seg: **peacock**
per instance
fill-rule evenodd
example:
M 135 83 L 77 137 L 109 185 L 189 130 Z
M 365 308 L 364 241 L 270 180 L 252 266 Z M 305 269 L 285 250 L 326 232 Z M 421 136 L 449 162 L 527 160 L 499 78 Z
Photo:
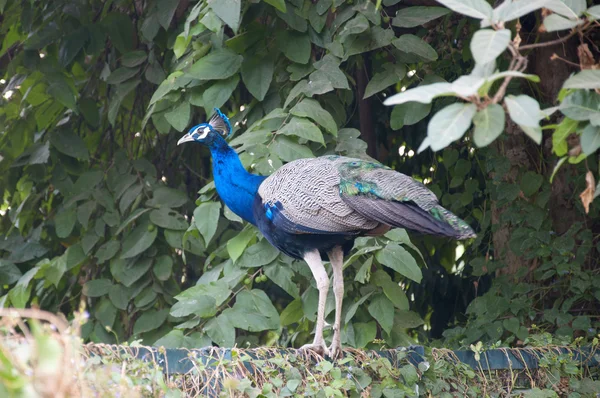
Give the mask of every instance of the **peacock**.
M 238 216 L 257 227 L 269 243 L 292 258 L 304 260 L 310 268 L 319 292 L 317 317 L 314 341 L 299 348 L 335 358 L 341 354 L 340 328 L 344 290 L 343 275 L 343 259 L 351 249 L 357 236 L 380 236 L 393 228 L 403 228 L 420 233 L 443 236 L 460 240 L 476 237 L 473 229 L 464 221 L 438 204 L 437 196 L 421 183 L 377 162 L 334 155 L 301 159 L 289 162 L 269 176 L 254 175 L 244 168 L 236 152 L 226 141 L 232 130 L 229 120 L 218 108 L 209 121 L 195 126 L 178 141 L 177 145 L 187 142 L 197 142 L 208 146 L 211 152 L 215 187 L 222 201 Z M 323 335 L 325 306 L 330 283 L 323 261 L 329 261 L 332 267 L 335 304 L 335 316 L 331 346 L 327 347 Z

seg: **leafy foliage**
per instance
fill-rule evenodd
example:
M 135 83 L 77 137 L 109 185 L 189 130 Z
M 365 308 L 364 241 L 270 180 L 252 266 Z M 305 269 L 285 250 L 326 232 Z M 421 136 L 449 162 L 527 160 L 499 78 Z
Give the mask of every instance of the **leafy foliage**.
M 181 132 L 210 117 L 215 106 L 226 110 L 234 126 L 231 141 L 248 170 L 265 175 L 294 159 L 333 153 L 380 160 L 428 185 L 445 206 L 474 226 L 480 237 L 464 245 L 428 237 L 409 237 L 404 230 L 394 230 L 379 238 L 360 238 L 345 263 L 346 290 L 342 344 L 358 348 L 392 347 L 440 337 L 449 324 L 459 323 L 445 333 L 447 344 L 466 345 L 482 340 L 520 345 L 535 328 L 594 336 L 597 326 L 595 305 L 600 289 L 594 258 L 597 240 L 593 223 L 575 223 L 557 233 L 549 205 L 564 198 L 553 197 L 552 186 L 548 163 L 571 164 L 573 190 L 592 186 L 586 197 L 588 208 L 596 192 L 581 169 L 598 170 L 592 160 L 599 145 L 598 70 L 590 67 L 572 75 L 562 85 L 558 107 L 548 106 L 535 93 L 514 85 L 517 81 L 537 84 L 541 78 L 527 73 L 525 52 L 539 47 L 521 44 L 516 22 L 543 7 L 555 13 L 542 20 L 547 32 L 569 25 L 575 33 L 592 34 L 598 10 L 560 1 L 506 1 L 494 9 L 484 0 L 438 2 L 445 7 L 405 6 L 394 1 L 225 1 L 122 3 L 56 1 L 39 7 L 10 0 L 2 6 L 0 63 L 3 82 L 0 115 L 1 186 L 3 192 L 0 251 L 0 305 L 15 307 L 35 306 L 72 316 L 82 297 L 92 310 L 81 334 L 89 341 L 109 343 L 138 340 L 167 347 L 300 345 L 310 340 L 317 309 L 317 288 L 306 266 L 279 253 L 219 201 L 212 181 L 207 151 L 199 146 L 176 147 Z M 550 129 L 553 156 L 518 152 L 520 164 L 512 164 L 501 147 L 511 140 L 504 123 L 514 123 L 538 145 Z M 498 231 L 503 224 L 512 227 L 507 253 L 501 251 Z M 527 266 L 503 274 L 515 252 Z M 563 120 L 542 127 L 540 123 L 560 114 Z M 325 312 L 331 321 L 334 300 L 332 293 Z M 577 216 L 590 210 L 569 202 Z M 514 61 L 507 65 L 501 57 L 508 52 Z

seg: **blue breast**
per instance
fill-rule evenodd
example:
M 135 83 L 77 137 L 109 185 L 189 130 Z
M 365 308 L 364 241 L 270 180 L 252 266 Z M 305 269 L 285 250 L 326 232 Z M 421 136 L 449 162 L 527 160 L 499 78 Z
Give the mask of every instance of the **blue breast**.
M 297 225 L 286 219 L 282 213 L 284 210 L 283 206 L 279 201 L 272 204 L 267 203 L 263 203 L 262 199 L 257 193 L 254 198 L 253 211 L 253 216 L 259 229 L 265 238 L 275 247 L 289 256 L 298 259 L 302 259 L 307 251 L 311 251 L 315 249 L 319 250 L 324 261 L 328 261 L 327 252 L 337 245 L 342 246 L 345 255 L 352 249 L 355 236 L 326 233 L 320 233 L 320 231 Z M 295 229 L 297 232 L 289 232 Z

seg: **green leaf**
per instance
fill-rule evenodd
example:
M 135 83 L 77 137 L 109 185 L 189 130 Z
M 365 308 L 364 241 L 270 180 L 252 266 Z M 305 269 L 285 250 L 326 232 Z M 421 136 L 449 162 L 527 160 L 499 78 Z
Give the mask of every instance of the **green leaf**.
M 390 243 L 376 254 L 376 258 L 378 262 L 394 270 L 404 276 L 420 284 L 422 277 L 421 271 L 412 255 L 405 249 L 401 246 L 395 243 Z
M 235 329 L 226 314 L 222 314 L 208 321 L 204 327 L 204 331 L 211 339 L 214 343 L 223 348 L 232 348 L 235 342 Z
M 422 25 L 430 21 L 446 15 L 451 11 L 442 7 L 413 6 L 415 7 L 407 7 L 399 10 L 392 21 L 392 25 L 403 28 L 410 28 Z
M 245 58 L 241 68 L 241 74 L 243 82 L 250 93 L 259 101 L 263 101 L 272 82 L 274 69 L 274 59 L 269 56 L 257 56 Z
M 241 232 L 232 238 L 227 242 L 227 250 L 230 257 L 233 263 L 235 264 L 237 260 L 242 254 L 246 248 L 251 239 L 257 235 L 255 233 L 252 229 L 244 228 Z
M 494 11 L 494 20 L 503 21 L 507 22 L 521 17 L 528 14 L 549 4 L 551 2 L 548 0 L 529 0 L 527 1 L 521 1 L 507 2 L 498 7 Z
M 55 229 L 56 233 L 59 238 L 64 238 L 68 237 L 71 233 L 74 227 L 75 223 L 77 219 L 75 207 L 69 209 L 61 211 L 57 213 L 54 220 L 55 224 Z
M 115 307 L 122 310 L 126 310 L 128 305 L 129 299 L 128 294 L 126 288 L 122 285 L 118 284 L 116 285 L 112 285 L 109 290 L 109 298 Z
M 490 144 L 504 131 L 505 123 L 505 115 L 504 110 L 501 105 L 496 104 L 492 104 L 477 112 L 473 119 L 473 123 L 475 126 L 473 137 L 475 144 L 479 147 L 484 147 Z
M 193 314 L 203 318 L 208 318 L 214 316 L 217 311 L 217 307 L 215 298 L 207 295 L 199 295 L 194 299 L 176 302 L 172 307 L 170 311 L 170 315 L 176 317 L 184 317 Z
M 18 267 L 13 263 L 4 259 L 0 259 L 0 284 L 5 285 L 10 285 L 18 281 L 22 274 Z
M 394 95 L 389 97 L 383 103 L 387 106 L 400 104 L 408 102 L 430 103 L 435 98 L 441 96 L 453 95 L 452 84 L 448 83 L 435 83 L 427 85 L 419 86 Z
M 147 250 L 152 244 L 156 238 L 158 231 L 156 228 L 147 223 L 141 223 L 127 235 L 124 238 L 122 245 L 122 251 L 121 258 L 125 259 L 133 257 Z
M 580 142 L 583 153 L 589 156 L 597 151 L 600 147 L 600 127 L 595 126 L 591 124 L 589 124 L 582 130 Z
M 538 192 L 543 182 L 543 176 L 532 171 L 527 171 L 522 177 L 520 184 L 521 190 L 525 196 L 529 197 Z
M 61 80 L 57 82 L 51 84 L 46 91 L 49 96 L 54 98 L 61 104 L 72 110 L 76 110 L 76 102 L 75 95 L 71 89 L 68 84 Z
M 103 327 L 112 327 L 116 318 L 117 310 L 108 298 L 102 298 L 99 303 L 96 304 L 94 314 L 95 317 Z
M 372 291 L 361 297 L 358 301 L 352 304 L 348 309 L 346 313 L 344 323 L 348 324 L 355 314 L 358 309 L 374 292 Z
M 568 156 L 566 156 L 561 158 L 560 158 L 554 168 L 549 180 L 551 185 L 556 174 L 562 165 L 568 158 Z M 599 190 L 595 191 L 598 192 L 598 191 Z
M 552 32 L 571 29 L 579 25 L 583 24 L 584 20 L 571 20 L 556 14 L 552 14 L 544 18 L 543 24 L 547 32 Z
M 79 222 L 83 227 L 84 229 L 88 228 L 89 219 L 96 208 L 97 203 L 94 201 L 88 201 L 81 205 L 77 209 L 77 218 Z
M 437 151 L 444 148 L 453 142 L 461 138 L 470 126 L 477 109 L 474 104 L 466 104 L 456 103 L 447 106 L 433 116 L 428 125 L 427 135 L 431 140 L 430 145 L 432 150 Z
M 120 248 L 120 243 L 115 240 L 110 240 L 99 247 L 96 251 L 95 256 L 99 264 L 111 259 L 114 257 Z
M 216 202 L 206 202 L 197 207 L 194 211 L 194 224 L 204 239 L 206 247 L 209 244 L 217 229 L 220 212 L 221 204 Z
M 126 67 L 130 67 L 131 68 L 139 65 L 147 60 L 147 55 L 145 51 L 140 50 L 136 50 L 123 55 L 121 59 L 121 64 Z
M 179 0 L 161 0 L 157 2 L 157 12 L 158 10 L 157 17 L 158 21 L 162 27 L 166 30 L 168 30 L 174 15 L 176 11 L 179 4 Z
M 137 308 L 141 308 L 146 306 L 154 302 L 157 296 L 157 293 L 153 290 L 151 286 L 147 286 L 149 287 L 144 288 L 141 293 L 136 296 L 135 295 L 134 304 Z
M 152 258 L 142 258 L 134 262 L 133 265 L 131 259 L 129 261 L 117 258 L 113 258 L 110 263 L 110 267 L 111 273 L 116 280 L 127 287 L 129 287 L 147 273 L 152 264 Z
M 395 313 L 394 325 L 401 328 L 415 328 L 420 326 L 424 324 L 424 322 L 420 316 L 414 312 L 410 311 L 406 311 L 396 310 Z
M 308 34 L 290 30 L 278 30 L 275 37 L 278 47 L 290 61 L 302 64 L 307 64 L 310 58 L 311 50 L 311 43 Z
M 191 108 L 188 102 L 182 101 L 174 108 L 168 112 L 164 114 L 165 118 L 169 123 L 172 126 L 178 131 L 181 132 L 185 130 L 187 126 L 188 128 L 191 112 Z
M 306 19 L 301 16 L 300 11 L 297 12 L 296 8 L 290 5 L 291 6 L 286 6 L 286 10 L 285 13 L 278 11 L 276 12 L 279 17 L 287 23 L 289 27 L 300 32 L 306 32 L 308 27 Z
M 327 54 L 320 60 L 313 64 L 318 69 L 309 76 L 309 85 L 316 85 L 323 81 L 330 82 L 333 88 L 345 89 L 349 89 L 348 81 L 343 71 L 339 68 L 340 60 L 329 54 Z
M 513 96 L 509 95 L 504 100 L 511 118 L 514 122 L 521 126 L 532 127 L 534 128 L 539 127 L 539 123 L 540 107 L 538 101 L 526 95 Z
M 172 273 L 173 263 L 173 258 L 168 255 L 161 255 L 156 258 L 155 263 L 153 267 L 153 272 L 157 279 L 163 281 L 168 280 Z
M 136 35 L 135 34 L 134 27 L 129 16 L 123 13 L 113 12 L 104 17 L 102 24 L 110 38 L 113 45 L 123 54 L 127 53 L 133 49 L 133 40 Z
M 357 14 L 354 18 L 345 23 L 343 28 L 337 33 L 341 36 L 345 36 L 350 35 L 359 34 L 365 31 L 370 27 L 369 22 L 365 16 L 361 14 Z
M 590 16 L 591 16 L 590 20 L 595 20 L 600 19 L 600 5 L 596 5 L 589 8 L 584 12 Z
M 309 148 L 305 146 L 297 144 L 288 138 L 278 135 L 275 140 L 273 144 L 272 149 L 276 155 L 286 162 L 289 162 L 297 159 L 306 158 L 313 158 L 314 156 Z
M 475 18 L 480 19 L 491 19 L 493 12 L 492 7 L 484 0 L 438 0 L 439 3 L 452 10 L 458 13 Z
M 72 131 L 64 130 L 54 131 L 50 137 L 50 141 L 57 150 L 69 156 L 86 161 L 89 160 L 89 154 L 86 145 L 79 135 L 74 134 Z
M 237 32 L 240 22 L 241 0 L 208 0 L 208 3 L 217 16 L 223 20 L 234 32 Z
M 596 89 L 600 89 L 600 70 L 594 69 L 587 69 L 572 75 L 567 79 L 563 85 L 563 89 L 581 89 L 585 90 Z
M 219 108 L 225 104 L 230 98 L 232 94 L 239 82 L 239 76 L 237 74 L 227 79 L 216 82 L 204 91 L 203 96 L 203 104 L 206 114 L 208 115 L 212 114 L 214 108 Z
M 84 117 L 85 121 L 93 127 L 98 127 L 100 120 L 99 110 L 96 103 L 93 99 L 89 98 L 84 98 L 79 101 L 79 109 Z
M 395 106 L 393 109 L 390 118 L 390 125 L 393 130 L 398 130 L 404 126 L 414 125 L 422 120 L 429 115 L 432 105 L 415 102 L 408 102 Z
M 270 263 L 279 255 L 279 251 L 274 247 L 265 239 L 247 248 L 238 260 L 236 265 L 237 267 L 246 268 L 260 267 Z
M 122 83 L 127 80 L 136 75 L 140 68 L 133 68 L 121 67 L 112 72 L 106 80 L 108 84 L 118 84 Z
M 384 72 L 376 73 L 366 86 L 363 100 L 385 89 L 390 86 L 399 82 L 406 74 L 406 67 L 402 64 L 397 64 L 387 63 L 383 65 Z
M 168 309 L 156 310 L 152 309 L 142 313 L 142 314 L 136 321 L 134 325 L 133 332 L 134 335 L 140 334 L 146 332 L 156 329 L 162 325 L 165 321 L 168 315 L 169 311 Z
M 167 229 L 176 230 L 186 230 L 189 226 L 189 224 L 182 215 L 171 209 L 167 208 L 161 208 L 156 210 L 152 210 L 149 215 L 151 222 L 157 226 Z
M 401 310 L 408 310 L 409 306 L 408 299 L 404 290 L 400 287 L 398 283 L 394 282 L 391 278 L 388 273 L 382 270 L 378 270 L 371 276 L 371 281 L 377 286 L 382 287 L 385 295 L 393 304 L 397 308 Z
M 223 280 L 216 281 L 205 284 L 197 284 L 174 297 L 179 301 L 183 301 L 198 300 L 198 297 L 206 295 L 214 298 L 217 306 L 222 305 L 229 297 L 232 293 L 228 286 L 227 282 Z
M 285 13 L 287 10 L 285 2 L 285 0 L 264 0 L 264 2 L 271 5 L 283 13 Z
M 343 47 L 345 51 L 343 57 L 346 59 L 351 56 L 367 52 L 390 45 L 394 39 L 394 33 L 392 29 L 384 29 L 379 26 L 371 26 L 370 29 L 358 35 L 351 35 L 346 40 Z
M 427 61 L 435 61 L 438 57 L 437 53 L 434 48 L 420 38 L 414 35 L 410 34 L 404 34 L 397 38 L 392 43 L 395 47 L 404 52 L 414 54 L 422 58 Z
M 140 184 L 135 184 L 126 189 L 121 198 L 119 202 L 119 209 L 122 214 L 126 214 L 125 213 L 129 207 L 141 193 L 144 187 Z M 139 210 L 141 209 L 136 209 L 136 211 Z M 149 210 L 151 209 L 146 209 Z
M 386 296 L 382 294 L 378 294 L 373 298 L 368 307 L 368 310 L 371 315 L 380 324 L 382 328 L 386 333 L 390 334 L 393 325 L 393 321 L 394 307 L 392 303 Z
M 107 279 L 94 279 L 96 280 L 91 280 L 85 283 L 83 287 L 83 294 L 88 297 L 98 297 L 106 295 L 109 291 L 112 285 L 111 281 Z
M 188 72 L 189 75 L 195 79 L 206 80 L 225 79 L 234 75 L 240 68 L 243 61 L 243 57 L 227 49 L 219 49 L 211 52 L 192 65 Z
M 279 314 L 269 298 L 264 291 L 257 289 L 250 290 L 244 290 L 238 294 L 235 304 L 232 309 L 224 311 L 228 316 L 229 320 L 234 327 L 252 332 L 256 332 L 270 329 L 273 330 L 279 329 L 280 325 L 280 321 Z
M 504 71 L 502 72 L 494 73 L 486 77 L 485 79 L 487 83 L 493 82 L 497 80 L 502 79 L 509 76 L 511 77 L 524 78 L 533 82 L 540 82 L 540 78 L 536 75 L 530 74 L 526 74 L 521 72 L 515 71 Z
M 316 125 L 305 118 L 297 117 L 293 117 L 285 126 L 278 131 L 278 134 L 303 138 L 307 140 L 316 142 L 320 143 L 325 146 L 324 138 L 320 130 Z
M 284 290 L 294 298 L 299 298 L 300 296 L 299 290 L 297 285 L 292 281 L 294 275 L 294 271 L 289 266 L 285 266 L 279 263 L 275 263 L 264 267 L 263 270 L 266 276 L 276 284 Z
M 152 191 L 153 198 L 146 202 L 146 205 L 153 207 L 159 207 L 176 208 L 186 204 L 189 200 L 185 192 L 175 189 L 163 186 L 159 187 Z
M 80 28 L 68 35 L 63 39 L 58 53 L 58 58 L 59 62 L 62 67 L 66 67 L 72 62 L 83 47 L 87 39 L 85 28 Z
M 49 96 L 53 97 L 61 104 L 72 110 L 76 110 L 76 98 L 70 86 L 64 81 L 61 80 L 57 82 L 54 82 L 48 86 L 47 93 Z
M 571 119 L 579 121 L 586 121 L 600 113 L 600 95 L 592 90 L 577 90 L 565 97 L 560 106 L 560 110 L 563 114 Z
M 290 111 L 291 114 L 297 116 L 310 118 L 335 136 L 338 131 L 336 123 L 330 113 L 321 107 L 321 106 L 317 100 L 306 98 L 293 107 Z
M 480 64 L 486 64 L 493 61 L 506 50 L 511 39 L 511 32 L 507 29 L 496 30 L 488 29 L 482 29 L 475 32 L 471 41 L 470 48 L 476 62 Z
M 163 346 L 166 348 L 171 348 L 176 349 L 183 348 L 192 349 L 211 345 L 210 339 L 204 334 L 197 332 L 195 332 L 189 335 L 184 335 L 184 330 L 174 329 L 156 341 L 152 346 L 159 347 Z M 170 396 L 168 392 L 164 398 L 179 398 L 179 395 Z
M 367 323 L 354 323 L 353 325 L 355 337 L 355 348 L 364 348 L 371 342 L 376 338 L 377 326 L 375 322 L 371 322 Z
M 282 312 L 280 315 L 280 320 L 281 326 L 287 326 L 297 322 L 304 316 L 304 314 L 302 305 L 302 301 L 299 297 L 290 303 Z

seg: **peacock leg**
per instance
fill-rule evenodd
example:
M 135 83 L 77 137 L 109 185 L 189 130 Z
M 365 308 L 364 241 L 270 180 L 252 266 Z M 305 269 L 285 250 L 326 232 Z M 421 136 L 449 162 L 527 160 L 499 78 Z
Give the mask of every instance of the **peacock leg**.
M 329 349 L 331 358 L 337 358 L 342 353 L 341 348 L 341 339 L 340 335 L 341 331 L 341 321 L 342 305 L 344 293 L 343 268 L 343 250 L 338 246 L 331 250 L 328 254 L 333 270 L 333 289 L 335 297 L 335 319 L 333 328 L 334 332 L 331 345 Z
M 326 301 L 329 288 L 329 278 L 325 269 L 322 263 L 320 254 L 318 250 L 314 250 L 306 253 L 304 259 L 308 265 L 316 281 L 319 293 L 317 319 L 316 325 L 315 336 L 312 344 L 307 344 L 301 347 L 300 350 L 312 350 L 317 352 L 322 355 L 329 355 L 329 350 L 325 344 L 323 336 L 324 320 Z

